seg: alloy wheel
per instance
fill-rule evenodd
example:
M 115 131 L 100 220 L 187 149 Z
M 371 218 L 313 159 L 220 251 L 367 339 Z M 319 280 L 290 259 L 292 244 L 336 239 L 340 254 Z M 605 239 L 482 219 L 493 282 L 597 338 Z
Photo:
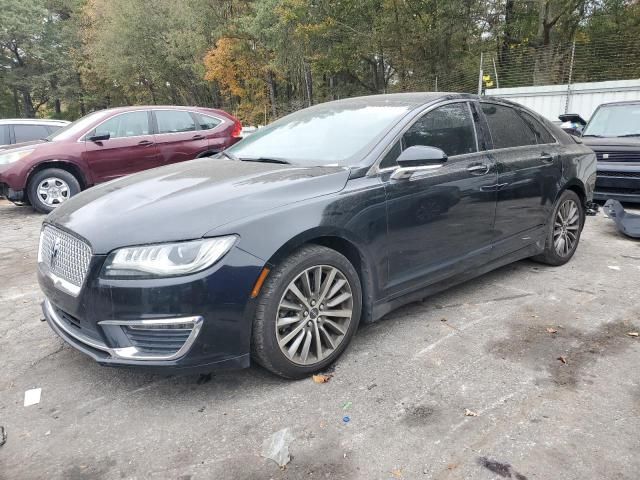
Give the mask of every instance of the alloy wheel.
M 68 200 L 70 192 L 69 185 L 62 179 L 54 177 L 50 177 L 41 181 L 38 185 L 37 190 L 37 194 L 43 203 L 50 207 L 55 207 L 67 200 Z
M 308 268 L 298 275 L 287 287 L 279 303 L 276 315 L 276 331 L 277 341 L 281 351 L 292 362 L 299 365 L 313 365 L 328 357 L 344 340 L 352 320 L 353 312 L 353 302 L 352 289 L 346 277 L 338 268 L 327 265 L 319 265 Z
M 558 256 L 565 257 L 571 253 L 577 242 L 579 229 L 580 217 L 579 209 L 574 200 L 568 198 L 558 208 L 554 222 L 554 230 L 553 235 L 554 247 Z

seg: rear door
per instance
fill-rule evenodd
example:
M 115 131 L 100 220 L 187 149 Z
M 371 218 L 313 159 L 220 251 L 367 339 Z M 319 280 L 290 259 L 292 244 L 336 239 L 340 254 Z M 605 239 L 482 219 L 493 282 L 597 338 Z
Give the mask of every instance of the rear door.
M 387 197 L 388 225 L 389 293 L 393 295 L 437 281 L 486 262 L 491 247 L 496 200 L 495 188 L 497 177 L 494 163 L 482 149 L 477 122 L 470 104 L 463 101 L 449 103 L 435 108 L 422 115 L 402 136 L 401 140 L 390 149 L 380 164 L 382 180 L 385 186 Z M 439 168 L 416 174 L 408 180 L 394 180 L 389 177 L 396 167 L 395 160 L 402 149 L 413 145 L 423 145 L 441 148 L 450 158 Z
M 206 136 L 209 151 L 214 152 L 219 152 L 225 149 L 228 145 L 229 139 L 226 133 L 225 122 L 220 118 L 213 115 L 196 112 L 192 112 L 198 123 L 201 133 Z
M 159 155 L 150 126 L 150 112 L 146 110 L 121 113 L 109 118 L 85 135 L 84 140 L 86 146 L 84 156 L 96 183 L 107 181 L 125 175 L 155 167 L 159 165 Z M 110 134 L 109 140 L 95 141 L 88 140 L 90 136 Z
M 512 106 L 482 100 L 480 104 L 489 129 L 492 143 L 490 153 L 496 163 L 498 174 L 494 256 L 500 256 L 515 251 L 541 239 L 544 234 L 544 227 L 558 191 L 558 181 L 561 175 L 561 164 L 556 141 L 542 125 L 532 115 Z
M 168 164 L 190 160 L 209 150 L 209 142 L 205 134 L 200 128 L 194 115 L 185 110 L 154 109 L 153 113 L 156 127 L 155 141 L 158 146 L 162 164 Z

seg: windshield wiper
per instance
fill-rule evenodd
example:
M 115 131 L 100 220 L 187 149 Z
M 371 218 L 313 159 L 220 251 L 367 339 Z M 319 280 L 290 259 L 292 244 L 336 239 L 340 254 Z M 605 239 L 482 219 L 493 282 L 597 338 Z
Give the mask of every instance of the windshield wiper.
M 272 158 L 259 157 L 255 158 L 240 158 L 241 161 L 254 162 L 270 163 L 281 164 L 291 164 L 290 162 L 282 159 Z
M 619 138 L 624 137 L 639 137 L 640 135 L 640 133 L 633 133 L 631 134 L 625 134 L 616 136 Z
M 602 135 L 592 134 L 583 134 L 582 137 L 596 137 L 600 138 L 604 137 Z
M 222 150 L 224 151 L 219 152 L 219 155 L 222 155 L 234 161 L 239 161 L 239 158 L 233 154 L 229 152 Z

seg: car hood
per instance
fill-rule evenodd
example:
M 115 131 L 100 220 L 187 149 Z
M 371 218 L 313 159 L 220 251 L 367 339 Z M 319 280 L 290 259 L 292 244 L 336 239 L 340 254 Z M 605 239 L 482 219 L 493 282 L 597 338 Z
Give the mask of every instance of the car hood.
M 612 147 L 623 147 L 640 148 L 640 137 L 580 137 L 581 141 L 586 145 L 593 149 L 609 149 Z
M 195 239 L 204 236 L 208 231 L 233 221 L 299 201 L 336 192 L 344 188 L 349 176 L 349 169 L 342 167 L 299 167 L 288 165 L 203 158 L 146 171 L 94 187 L 70 199 L 51 213 L 46 221 L 76 233 L 89 241 L 95 254 L 104 254 L 122 246 Z
M 36 146 L 43 144 L 48 143 L 47 141 L 43 140 L 32 140 L 34 141 L 23 142 L 15 144 L 8 145 L 4 145 L 0 146 L 0 152 L 5 153 L 10 153 L 14 151 L 18 151 L 28 149 L 32 149 Z

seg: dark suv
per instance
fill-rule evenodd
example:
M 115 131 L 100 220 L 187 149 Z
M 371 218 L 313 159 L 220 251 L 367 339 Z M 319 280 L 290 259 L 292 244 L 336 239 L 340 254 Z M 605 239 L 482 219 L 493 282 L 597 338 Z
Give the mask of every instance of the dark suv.
M 640 202 L 640 101 L 626 101 L 621 102 L 601 104 L 596 110 L 584 130 L 582 137 L 584 143 L 594 150 L 597 156 L 597 178 L 594 199 L 601 200 L 613 199 L 631 202 Z
M 29 203 L 38 211 L 47 213 L 82 190 L 97 184 L 136 172 L 217 153 L 230 146 L 240 139 L 242 127 L 237 119 L 223 111 L 205 108 L 165 106 L 139 106 L 104 110 L 92 113 L 68 125 L 45 139 L 24 143 L 0 152 L 0 195 L 16 203 Z

